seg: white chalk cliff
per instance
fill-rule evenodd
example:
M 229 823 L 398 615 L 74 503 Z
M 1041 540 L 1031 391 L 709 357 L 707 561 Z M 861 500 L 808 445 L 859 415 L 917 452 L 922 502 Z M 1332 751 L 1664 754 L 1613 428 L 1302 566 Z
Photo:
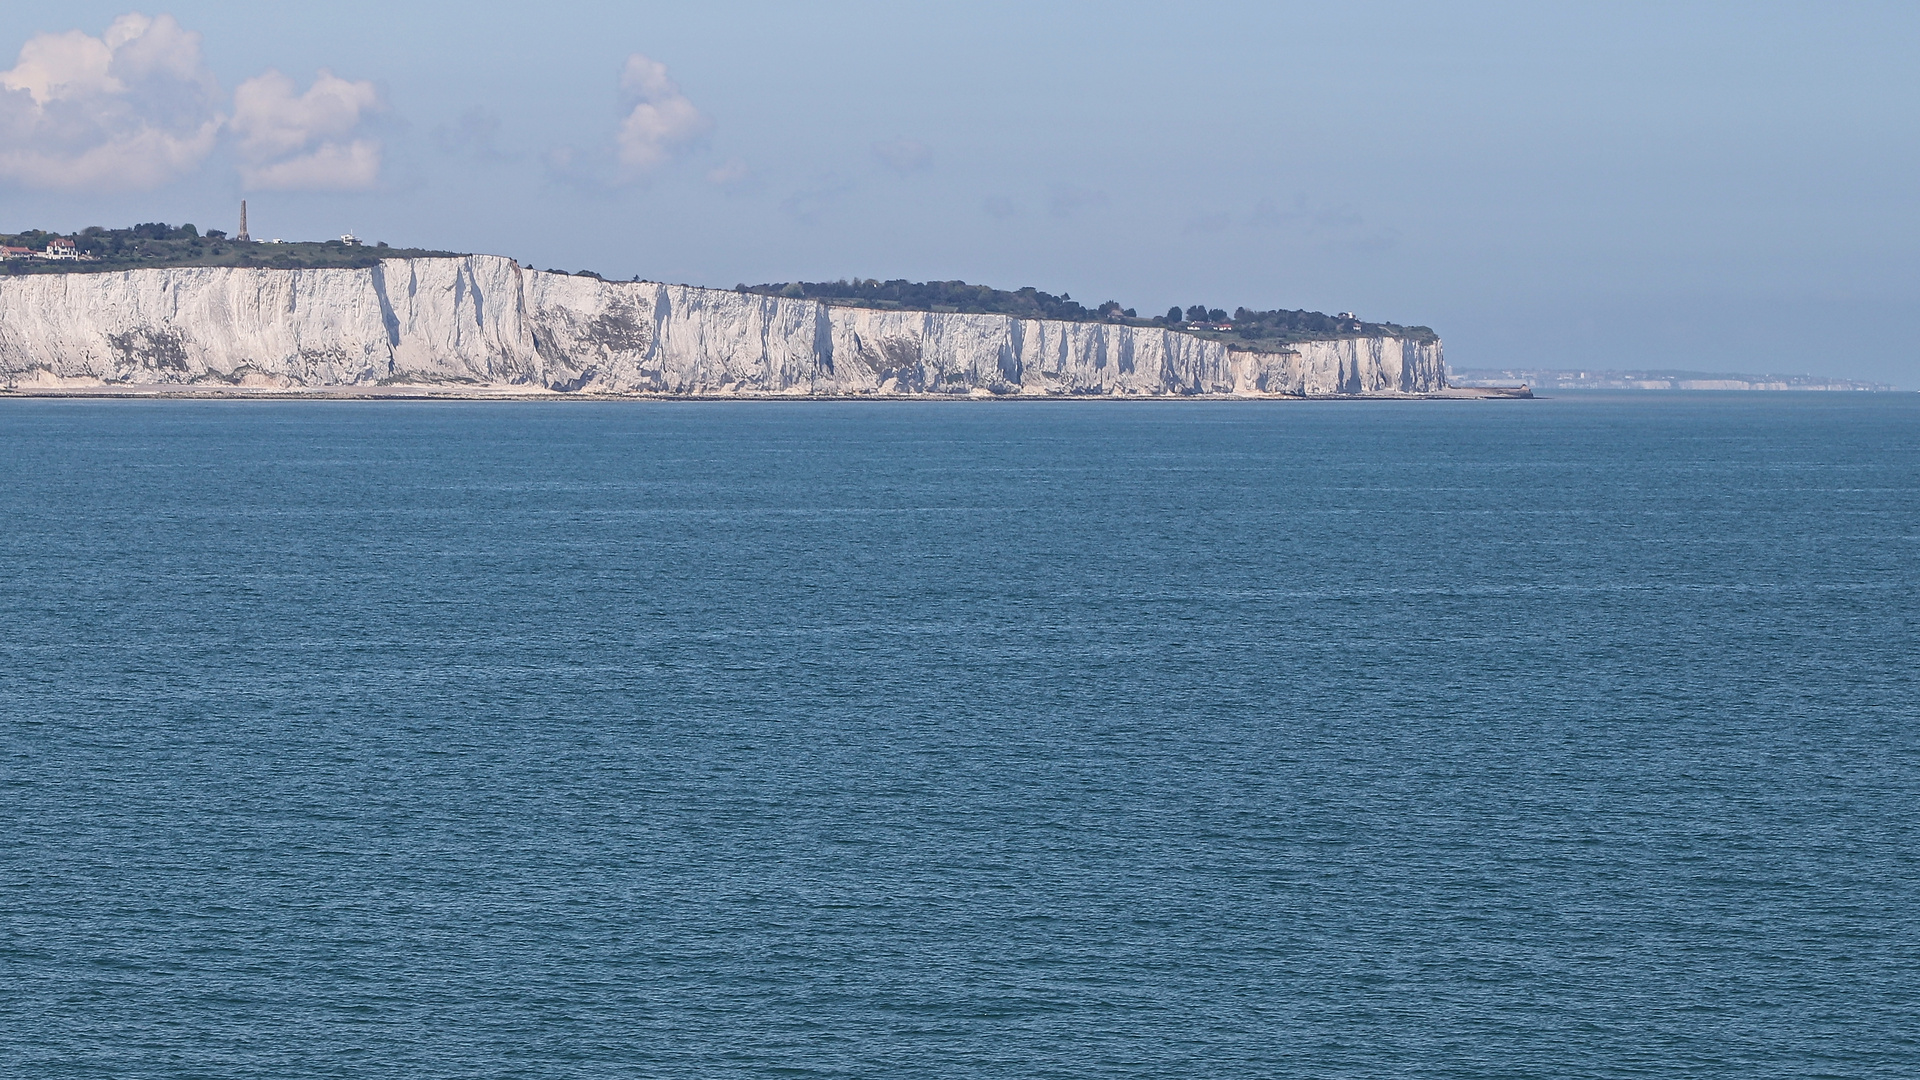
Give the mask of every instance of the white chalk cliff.
M 1445 388 L 1440 343 L 1381 336 L 1302 343 L 1283 353 L 1254 353 L 1162 328 L 965 314 L 870 310 L 714 289 L 618 282 L 525 270 L 505 257 L 388 260 L 371 269 L 178 268 L 0 278 L 0 380 L 13 385 L 65 386 L 162 384 L 299 388 L 418 385 L 625 395 L 973 395 L 1418 394 Z

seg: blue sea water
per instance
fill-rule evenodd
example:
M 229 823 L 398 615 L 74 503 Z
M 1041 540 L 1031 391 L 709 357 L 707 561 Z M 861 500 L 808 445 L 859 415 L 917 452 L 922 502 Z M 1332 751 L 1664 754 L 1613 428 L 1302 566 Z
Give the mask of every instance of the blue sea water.
M 0 402 L 0 1074 L 9 1077 L 1916 1077 L 1920 1064 L 1920 395 L 1634 395 L 1522 402 L 895 404 Z

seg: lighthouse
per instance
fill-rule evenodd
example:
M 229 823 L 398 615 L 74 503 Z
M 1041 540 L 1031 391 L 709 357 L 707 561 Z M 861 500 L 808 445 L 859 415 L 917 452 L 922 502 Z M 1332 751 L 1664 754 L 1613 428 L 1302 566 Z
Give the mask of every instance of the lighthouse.
M 247 202 L 242 199 L 240 210 L 240 219 L 239 230 L 235 238 L 236 242 L 251 242 L 247 219 Z

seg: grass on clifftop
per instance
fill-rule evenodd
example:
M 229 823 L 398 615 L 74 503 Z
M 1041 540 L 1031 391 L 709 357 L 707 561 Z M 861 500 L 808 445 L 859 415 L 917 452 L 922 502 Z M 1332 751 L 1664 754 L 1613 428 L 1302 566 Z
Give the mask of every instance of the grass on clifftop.
M 736 286 L 736 292 L 814 300 L 831 305 L 887 310 L 1006 315 L 1011 317 L 1168 328 L 1250 351 L 1277 352 L 1299 342 L 1394 336 L 1427 343 L 1438 339 L 1428 327 L 1364 321 L 1347 314 L 1331 315 L 1313 311 L 1236 309 L 1230 317 L 1224 309 L 1197 305 L 1146 318 L 1112 300 L 1090 309 L 1065 294 L 1055 295 L 1030 287 L 1009 291 L 958 281 L 911 282 L 904 280 L 853 279 L 830 282 L 786 282 Z M 364 269 L 391 258 L 458 257 L 465 253 L 332 242 L 235 242 L 217 229 L 201 234 L 194 225 L 150 223 L 119 229 L 91 227 L 69 237 L 85 260 L 56 260 L 27 256 L 0 261 L 0 276 L 87 273 L 170 267 L 337 268 Z M 62 234 L 33 230 L 0 237 L 0 244 L 40 252 Z M 601 278 L 588 270 L 575 275 Z
M 350 245 L 343 241 L 274 243 L 233 241 L 215 229 L 202 236 L 192 224 L 175 227 L 159 222 L 121 229 L 89 228 L 70 236 L 79 252 L 94 258 L 75 260 L 52 260 L 34 257 L 14 257 L 0 263 L 0 275 L 20 275 L 103 272 L 151 268 L 219 266 L 289 269 L 320 268 L 368 268 L 387 258 L 443 257 L 458 254 L 431 250 L 391 248 L 386 245 Z M 43 251 L 60 234 L 31 229 L 24 233 L 0 236 L 0 245 Z
M 1030 287 L 1009 291 L 958 281 L 913 282 L 901 280 L 856 279 L 831 282 L 787 282 L 736 286 L 736 291 L 771 296 L 815 300 L 832 305 L 873 309 L 1007 315 L 1015 317 L 1169 328 L 1227 344 L 1231 348 L 1270 352 L 1280 351 L 1297 342 L 1387 336 L 1434 342 L 1438 336 L 1428 327 L 1368 322 L 1349 316 L 1334 316 L 1303 310 L 1254 311 L 1242 307 L 1229 316 L 1225 310 L 1198 305 L 1152 318 L 1140 318 L 1135 311 L 1111 300 L 1091 310 L 1066 294 L 1056 296 Z

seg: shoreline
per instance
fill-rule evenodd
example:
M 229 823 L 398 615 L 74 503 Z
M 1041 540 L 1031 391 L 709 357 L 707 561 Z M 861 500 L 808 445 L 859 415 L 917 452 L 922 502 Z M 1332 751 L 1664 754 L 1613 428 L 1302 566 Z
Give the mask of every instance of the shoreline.
M 212 386 L 186 384 L 106 384 L 90 386 L 28 386 L 0 387 L 0 399 L 332 401 L 698 402 L 906 402 L 1169 401 L 1263 401 L 1286 402 L 1343 401 L 1523 400 L 1536 398 L 1527 387 L 1451 387 L 1426 393 L 1300 395 L 1284 394 L 1082 394 L 1054 393 L 986 394 L 821 393 L 737 392 L 694 394 L 649 393 L 639 394 L 586 393 L 515 387 L 453 387 L 428 385 L 350 386 L 299 388 Z
M 486 398 L 584 394 L 625 398 L 1070 396 L 1079 394 L 1275 396 L 1421 395 L 1446 386 L 1442 345 L 1430 332 L 1313 338 L 1270 353 L 1169 325 L 841 306 L 810 299 L 648 282 L 615 282 L 529 269 L 501 256 L 383 259 L 368 269 L 155 268 L 103 274 L 27 276 L 0 281 L 0 385 L 31 392 L 79 391 L 92 396 L 252 396 L 262 394 Z

